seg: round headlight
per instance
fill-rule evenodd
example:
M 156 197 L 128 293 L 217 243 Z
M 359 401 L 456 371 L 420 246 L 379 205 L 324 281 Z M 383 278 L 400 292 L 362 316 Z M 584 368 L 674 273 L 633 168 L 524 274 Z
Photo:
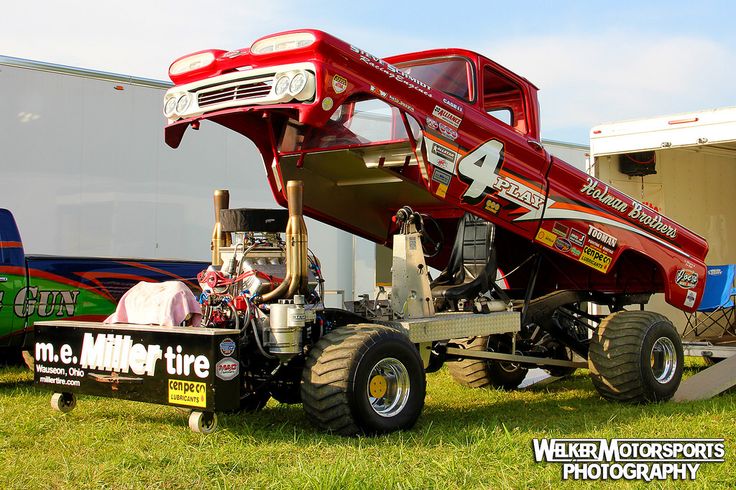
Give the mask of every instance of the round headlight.
M 170 118 L 174 115 L 174 113 L 176 106 L 176 97 L 172 96 L 165 100 L 164 108 L 163 112 L 164 112 L 165 117 Z
M 176 110 L 179 114 L 183 114 L 189 106 L 191 101 L 190 93 L 185 93 L 180 96 L 177 101 L 176 106 Z
M 306 32 L 296 32 L 298 33 L 285 34 L 264 38 L 255 42 L 252 46 L 250 50 L 252 54 L 257 55 L 272 53 L 307 47 L 314 43 L 316 39 L 312 33 Z
M 169 67 L 169 75 L 178 75 L 196 70 L 207 66 L 211 64 L 215 61 L 215 55 L 211 52 L 203 52 L 182 58 L 176 61 Z
M 303 72 L 298 72 L 292 79 L 289 87 L 289 91 L 290 95 L 295 96 L 299 94 L 303 90 L 306 85 L 307 81 L 307 75 Z
M 288 75 L 283 75 L 277 79 L 275 85 L 274 90 L 275 96 L 279 97 L 283 96 L 289 89 L 290 84 L 291 80 Z

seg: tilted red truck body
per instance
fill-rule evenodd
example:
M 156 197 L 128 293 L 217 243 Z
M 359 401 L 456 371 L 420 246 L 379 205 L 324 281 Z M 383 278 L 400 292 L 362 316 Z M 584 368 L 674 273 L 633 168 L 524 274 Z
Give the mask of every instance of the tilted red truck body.
M 249 48 L 228 52 L 217 50 L 202 52 L 193 71 L 177 74 L 193 57 L 184 57 L 172 65 L 171 77 L 176 86 L 167 93 L 171 108 L 186 92 L 187 109 L 167 113 L 166 142 L 176 148 L 187 128 L 205 120 L 215 121 L 252 139 L 263 156 L 268 180 L 277 201 L 285 206 L 285 180 L 297 178 L 305 182 L 305 214 L 382 244 L 391 242 L 392 215 L 405 204 L 434 217 L 450 237 L 458 218 L 466 211 L 498 225 L 497 249 L 500 270 L 507 271 L 517 266 L 534 250 L 542 246 L 552 259 L 538 277 L 536 294 L 558 289 L 612 293 L 665 293 L 667 302 L 687 312 L 697 308 L 703 291 L 707 244 L 702 238 L 640 202 L 549 154 L 540 143 L 537 89 L 532 83 L 478 54 L 463 49 L 439 49 L 381 59 L 325 33 L 308 29 L 266 37 Z M 279 99 L 274 93 L 282 73 L 288 77 L 298 72 L 309 78 L 297 101 L 287 93 Z M 452 243 L 448 239 L 430 264 L 443 268 Z M 523 272 L 508 278 L 510 290 L 523 288 L 528 278 Z

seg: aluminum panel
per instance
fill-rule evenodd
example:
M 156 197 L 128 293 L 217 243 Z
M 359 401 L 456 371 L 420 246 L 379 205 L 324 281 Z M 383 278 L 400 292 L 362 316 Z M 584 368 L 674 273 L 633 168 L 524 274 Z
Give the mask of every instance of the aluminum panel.
M 520 330 L 520 313 L 507 311 L 485 314 L 473 314 L 455 313 L 439 314 L 430 318 L 422 318 L 409 321 L 398 322 L 402 329 L 406 332 L 413 343 L 417 343 L 475 336 L 516 332 Z

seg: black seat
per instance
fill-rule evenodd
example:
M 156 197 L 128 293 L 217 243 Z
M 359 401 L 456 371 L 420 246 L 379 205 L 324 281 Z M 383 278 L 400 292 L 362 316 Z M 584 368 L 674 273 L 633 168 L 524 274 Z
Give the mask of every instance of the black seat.
M 459 222 L 455 242 L 446 268 L 431 284 L 433 296 L 444 298 L 451 301 L 462 299 L 473 300 L 479 295 L 492 289 L 498 290 L 495 281 L 497 268 L 495 252 L 493 245 L 495 229 L 493 224 L 467 213 Z

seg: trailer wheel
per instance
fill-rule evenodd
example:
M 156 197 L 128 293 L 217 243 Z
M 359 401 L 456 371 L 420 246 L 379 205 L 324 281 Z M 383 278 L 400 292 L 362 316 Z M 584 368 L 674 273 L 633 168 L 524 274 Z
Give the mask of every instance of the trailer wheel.
M 508 362 L 471 359 L 464 360 L 447 363 L 450 373 L 455 381 L 462 385 L 472 388 L 501 388 L 507 390 L 512 390 L 518 387 L 526 377 L 528 370 L 520 365 Z M 464 345 L 467 350 L 486 351 L 495 351 L 500 352 L 500 344 L 497 338 L 490 336 L 482 336 L 469 338 L 453 340 L 454 343 Z
M 588 364 L 593 383 L 600 395 L 609 400 L 634 403 L 661 401 L 670 399 L 677 390 L 682 376 L 684 357 L 680 336 L 670 321 L 664 316 L 654 312 L 634 311 L 621 311 L 604 318 L 590 344 Z
M 55 393 L 52 395 L 50 403 L 52 408 L 53 409 L 62 413 L 68 413 L 72 411 L 76 406 L 76 395 L 72 393 Z
M 196 433 L 209 434 L 216 430 L 218 421 L 216 413 L 210 412 L 192 411 L 189 416 L 188 423 L 191 430 Z
M 376 434 L 408 429 L 414 425 L 422 410 L 424 403 L 426 383 L 422 362 L 417 349 L 404 334 L 394 329 L 380 325 L 362 324 L 339 328 L 322 337 L 309 353 L 303 373 L 301 394 L 304 410 L 314 424 L 325 430 L 347 436 L 363 433 Z

